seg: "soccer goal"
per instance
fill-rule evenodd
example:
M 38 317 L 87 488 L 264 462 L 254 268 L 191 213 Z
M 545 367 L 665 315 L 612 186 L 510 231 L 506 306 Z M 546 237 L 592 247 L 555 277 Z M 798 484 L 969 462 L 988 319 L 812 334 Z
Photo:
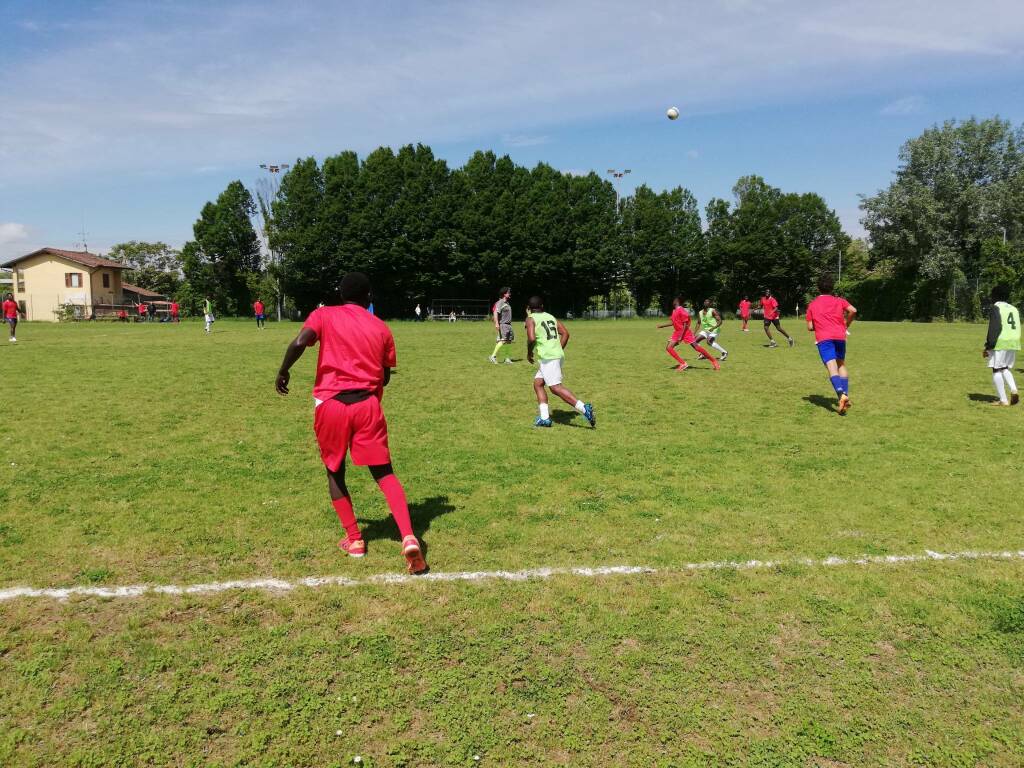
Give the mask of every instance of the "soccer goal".
M 427 318 L 435 321 L 454 322 L 467 320 L 486 320 L 489 316 L 494 302 L 483 299 L 434 299 Z

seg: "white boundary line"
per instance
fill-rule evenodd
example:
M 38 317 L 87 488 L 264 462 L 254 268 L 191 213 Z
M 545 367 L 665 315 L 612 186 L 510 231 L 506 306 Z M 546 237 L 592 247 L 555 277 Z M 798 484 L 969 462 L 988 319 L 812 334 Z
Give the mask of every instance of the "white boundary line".
M 308 577 L 290 580 L 269 578 L 177 585 L 78 586 L 59 588 L 10 587 L 0 590 L 0 603 L 22 598 L 47 598 L 62 601 L 74 596 L 84 596 L 108 598 L 132 598 L 150 594 L 201 595 L 238 590 L 253 590 L 276 593 L 285 592 L 301 587 L 316 588 L 327 586 L 353 587 L 437 582 L 522 581 L 546 579 L 558 576 L 595 577 L 641 574 L 666 574 L 720 570 L 764 570 L 782 566 L 829 567 L 910 564 L 924 562 L 945 562 L 974 560 L 1009 561 L 1024 560 L 1024 550 L 990 551 L 967 551 L 943 553 L 926 550 L 924 554 L 814 558 L 795 558 L 774 560 L 714 561 L 687 563 L 681 566 L 661 568 L 638 566 L 558 567 L 528 569 L 515 571 L 438 572 L 419 576 L 400 574 L 378 574 L 360 578 L 341 576 Z

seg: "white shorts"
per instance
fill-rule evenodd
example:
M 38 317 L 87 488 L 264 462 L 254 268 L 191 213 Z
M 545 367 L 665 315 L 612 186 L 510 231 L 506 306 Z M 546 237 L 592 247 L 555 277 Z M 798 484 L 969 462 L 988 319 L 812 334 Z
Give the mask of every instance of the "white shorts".
M 212 323 L 216 320 L 212 314 L 208 314 L 204 316 L 204 318 L 206 323 Z
M 718 333 L 711 333 L 702 330 L 696 335 L 695 340 L 698 341 L 705 339 L 710 343 L 714 343 L 719 335 Z
M 547 387 L 560 385 L 563 379 L 562 372 L 562 363 L 564 358 L 554 358 L 556 359 L 538 360 L 539 367 L 534 379 L 542 379 Z
M 993 369 L 1012 368 L 1015 366 L 1016 350 L 994 350 L 989 352 L 988 363 L 988 367 Z

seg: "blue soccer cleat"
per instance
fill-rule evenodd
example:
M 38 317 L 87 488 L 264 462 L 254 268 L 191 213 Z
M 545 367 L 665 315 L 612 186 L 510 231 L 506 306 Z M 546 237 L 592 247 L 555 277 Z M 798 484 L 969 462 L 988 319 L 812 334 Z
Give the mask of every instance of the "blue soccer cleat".
M 584 405 L 584 414 L 583 414 L 590 424 L 591 426 L 596 428 L 596 418 L 592 404 L 588 403 Z
M 549 428 L 553 426 L 553 423 L 551 419 L 546 419 L 539 417 L 535 420 L 534 425 L 536 427 L 544 427 Z

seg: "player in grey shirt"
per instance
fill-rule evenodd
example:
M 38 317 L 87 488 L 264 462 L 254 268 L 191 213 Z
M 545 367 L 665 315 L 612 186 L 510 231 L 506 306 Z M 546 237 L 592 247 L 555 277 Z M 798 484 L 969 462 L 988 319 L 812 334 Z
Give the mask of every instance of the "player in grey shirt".
M 499 297 L 492 310 L 492 318 L 497 334 L 497 342 L 492 355 L 488 358 L 491 363 L 498 364 L 497 356 L 500 349 L 503 345 L 514 343 L 514 333 L 512 329 L 512 310 L 509 301 L 511 297 L 511 288 L 503 287 L 499 293 Z M 506 355 L 504 362 L 511 365 L 512 360 Z

